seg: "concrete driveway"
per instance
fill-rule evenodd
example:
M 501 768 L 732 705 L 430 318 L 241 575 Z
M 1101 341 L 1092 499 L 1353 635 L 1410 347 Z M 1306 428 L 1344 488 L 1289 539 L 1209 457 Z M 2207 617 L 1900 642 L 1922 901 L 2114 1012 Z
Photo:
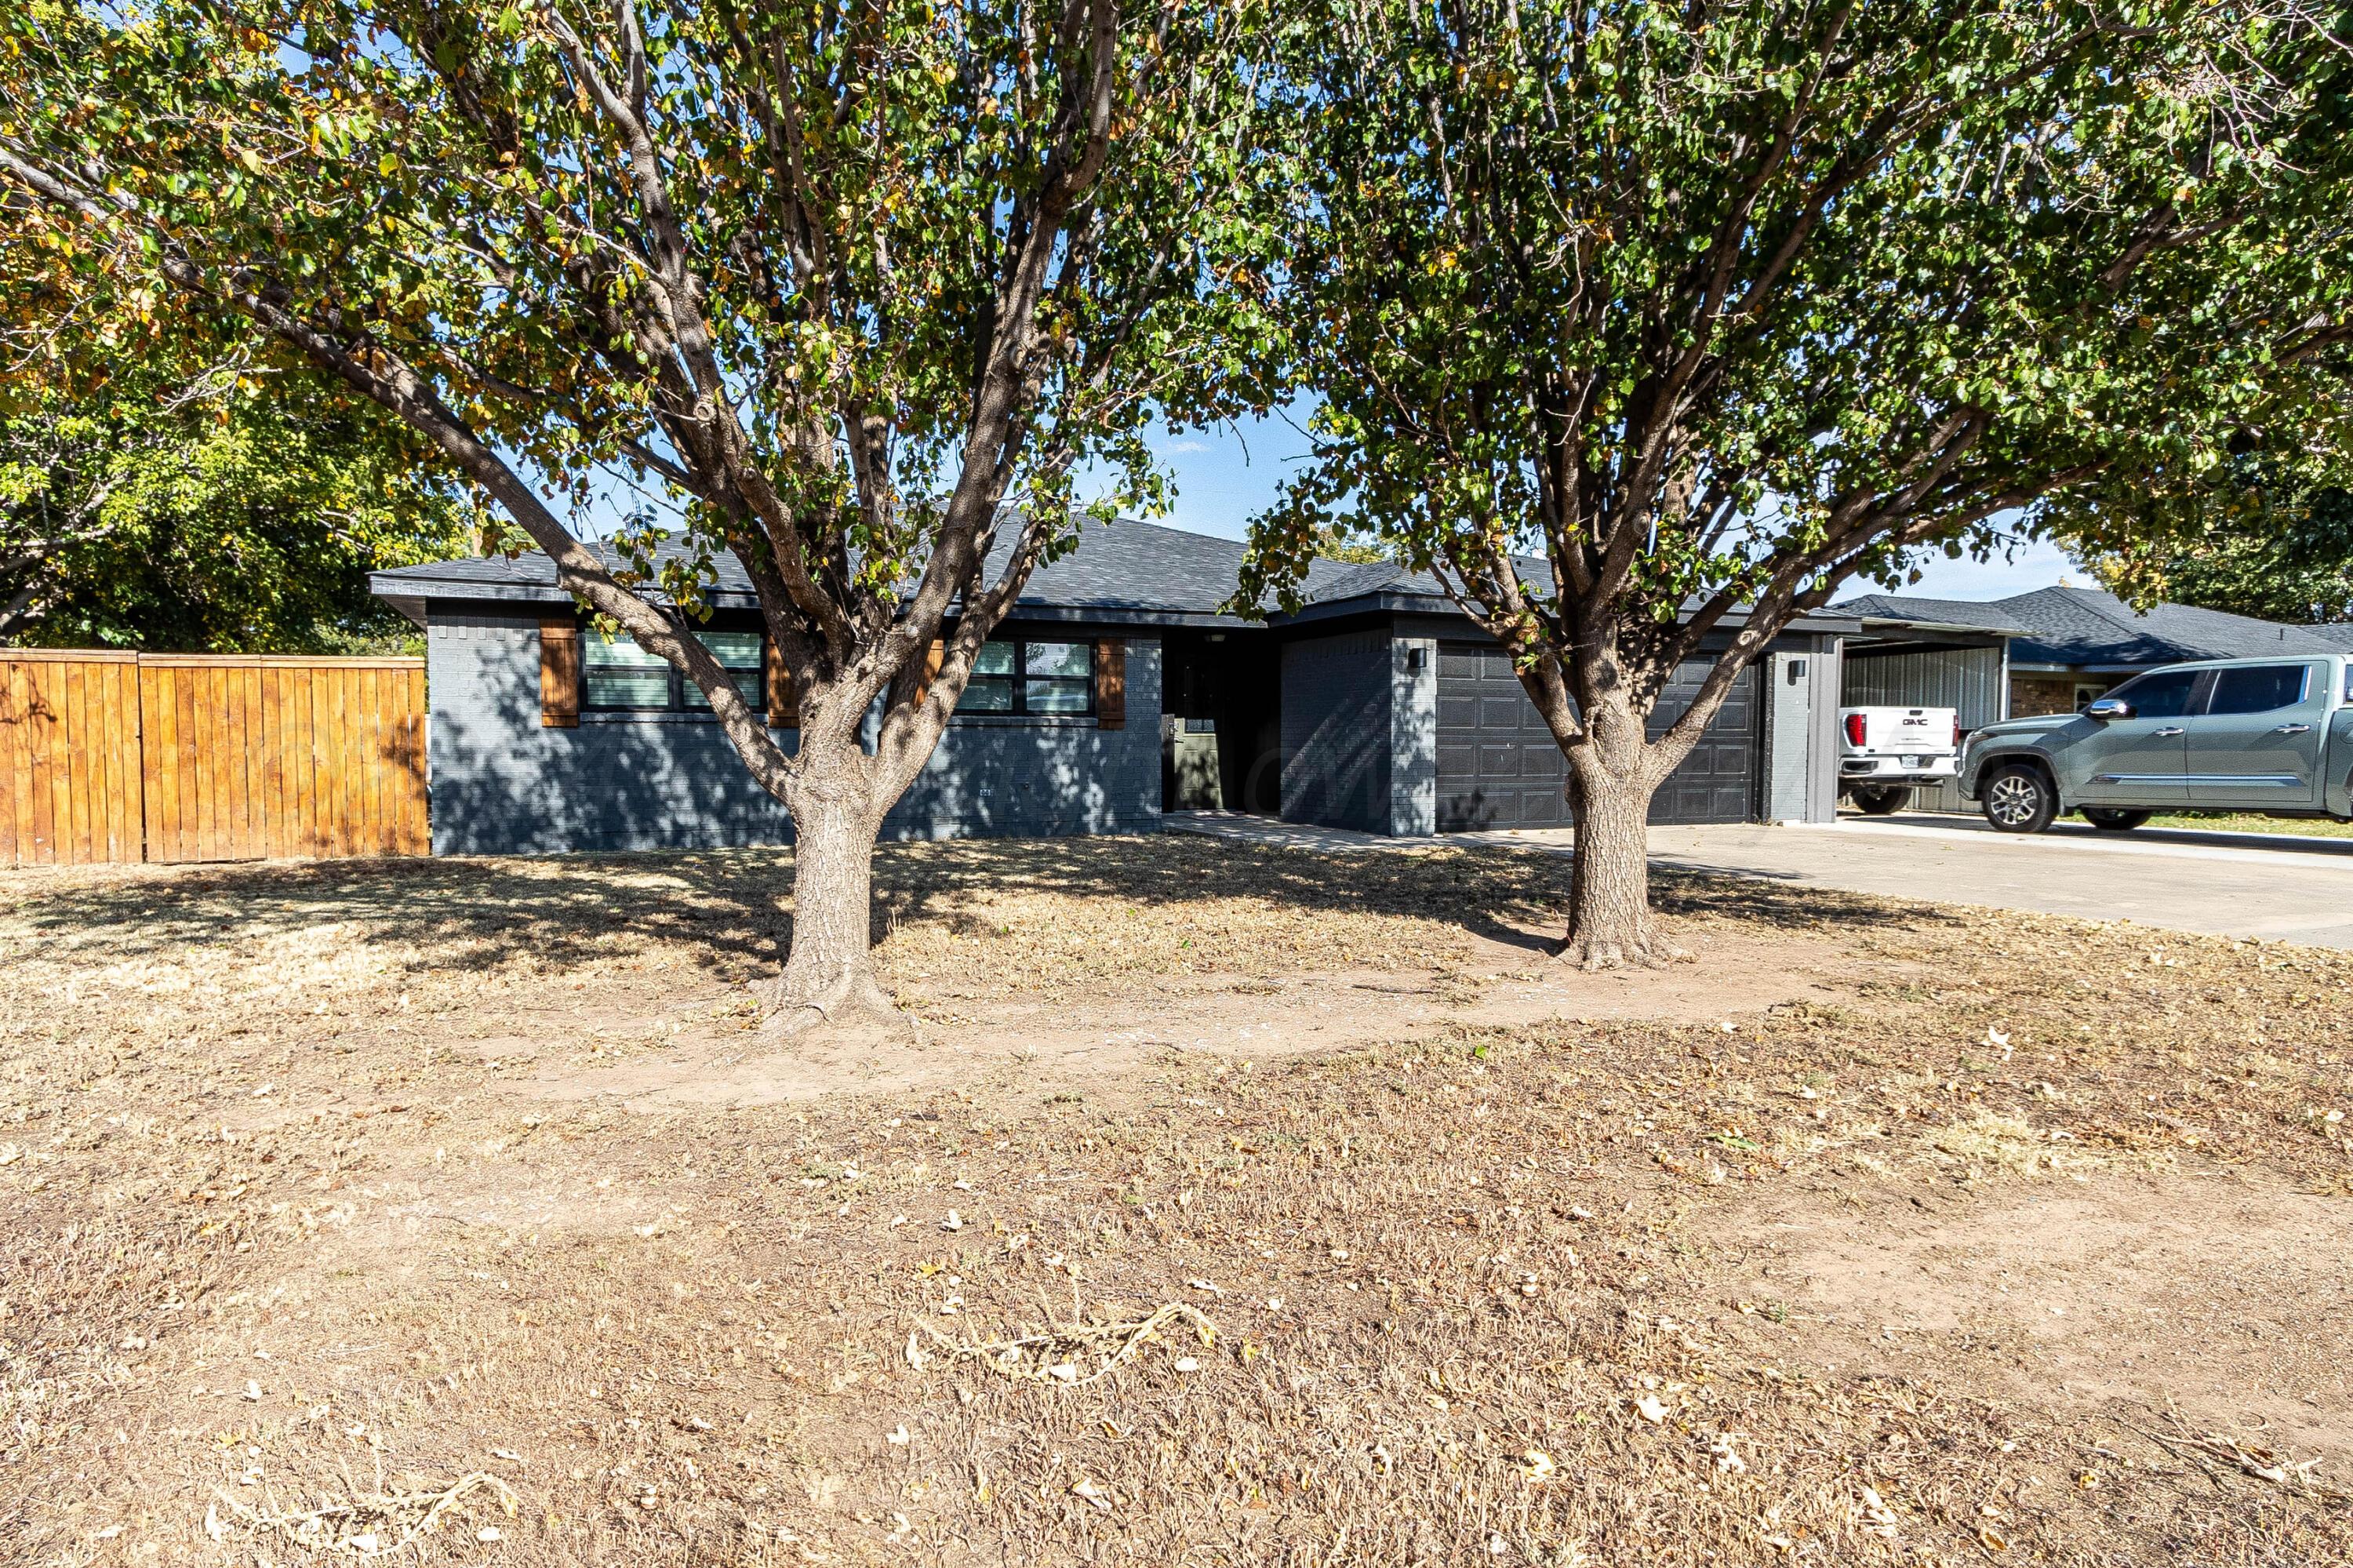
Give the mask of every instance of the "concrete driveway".
M 1999 834 L 1974 818 L 1913 817 L 1890 819 L 1847 818 L 1833 825 L 1653 828 L 1650 842 L 1654 863 L 1793 881 L 1873 894 L 2135 922 L 2160 927 L 2353 948 L 2353 839 L 2151 830 L 2113 835 L 2067 821 L 2039 836 Z
M 1883 895 L 2142 923 L 2150 927 L 2353 948 L 2353 839 L 2143 829 L 2127 834 L 2102 833 L 2078 821 L 2062 821 L 2042 836 L 2000 835 L 1975 818 L 1917 815 L 1890 819 L 1850 817 L 1830 825 L 1654 827 L 1649 834 L 1653 864 L 1815 885 Z M 1230 812 L 1169 812 L 1163 819 L 1167 829 L 1293 848 L 1367 853 L 1482 842 L 1568 854 L 1570 829 L 1478 832 L 1431 839 L 1401 839 L 1291 824 Z

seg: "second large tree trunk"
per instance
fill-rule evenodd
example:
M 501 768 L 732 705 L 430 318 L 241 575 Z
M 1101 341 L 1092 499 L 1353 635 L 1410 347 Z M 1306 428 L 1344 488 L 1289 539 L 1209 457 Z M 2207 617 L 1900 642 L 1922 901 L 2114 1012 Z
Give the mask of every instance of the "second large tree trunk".
M 812 758 L 788 803 L 796 828 L 793 928 L 787 960 L 781 978 L 768 989 L 773 1027 L 787 1034 L 852 1019 L 894 1024 L 902 1022 L 893 999 L 876 978 L 871 953 L 871 866 L 883 807 L 875 801 L 850 758 L 838 758 L 829 768 Z
M 1574 818 L 1574 855 L 1570 919 L 1562 958 L 1589 969 L 1656 965 L 1681 955 L 1666 941 L 1648 907 L 1647 817 L 1655 785 L 1651 781 L 1641 719 L 1629 714 L 1604 718 L 1570 754 L 1569 794 Z

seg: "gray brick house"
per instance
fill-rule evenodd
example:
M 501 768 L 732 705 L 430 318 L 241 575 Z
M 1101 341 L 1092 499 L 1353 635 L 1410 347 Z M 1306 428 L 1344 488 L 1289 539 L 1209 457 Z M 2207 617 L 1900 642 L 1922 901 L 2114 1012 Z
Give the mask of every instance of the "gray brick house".
M 1318 561 L 1300 610 L 1253 622 L 1223 612 L 1242 560 L 1240 544 L 1134 521 L 1089 526 L 1078 550 L 1035 573 L 921 778 L 885 821 L 886 838 L 1149 832 L 1166 810 L 1219 808 L 1392 835 L 1567 823 L 1563 759 L 1498 648 L 1449 603 L 1434 581 L 1393 566 Z M 435 853 L 515 853 L 765 844 L 789 841 L 790 819 L 751 779 L 697 695 L 659 664 L 584 627 L 544 556 L 443 562 L 374 574 L 373 589 L 427 630 L 432 832 Z M 1835 713 L 1840 647 L 1862 624 L 1835 615 L 1800 621 L 1746 675 L 1694 755 L 1657 797 L 1656 821 L 1828 821 L 1835 807 Z M 790 698 L 763 644 L 755 599 L 726 560 L 702 634 L 792 745 Z M 1653 723 L 1672 723 L 1704 671 L 1695 663 L 1672 685 Z

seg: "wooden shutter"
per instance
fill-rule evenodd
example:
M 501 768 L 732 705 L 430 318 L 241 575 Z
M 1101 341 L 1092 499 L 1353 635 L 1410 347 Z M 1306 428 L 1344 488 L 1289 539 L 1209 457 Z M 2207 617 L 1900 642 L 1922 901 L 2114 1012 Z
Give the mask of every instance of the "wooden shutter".
M 1094 676 L 1096 714 L 1100 729 L 1124 729 L 1125 719 L 1124 676 L 1124 641 L 1121 639 L 1101 639 L 1095 644 Z
M 580 710 L 582 674 L 579 628 L 574 616 L 567 611 L 543 614 L 540 624 L 542 722 L 544 727 L 577 727 Z
M 935 640 L 930 646 L 925 657 L 923 671 L 917 683 L 914 699 L 915 705 L 920 706 L 927 698 L 930 688 L 943 665 L 944 658 L 944 641 Z
M 782 657 L 779 646 L 771 639 L 765 641 L 765 672 L 767 723 L 772 728 L 798 728 L 797 699 L 790 673 Z

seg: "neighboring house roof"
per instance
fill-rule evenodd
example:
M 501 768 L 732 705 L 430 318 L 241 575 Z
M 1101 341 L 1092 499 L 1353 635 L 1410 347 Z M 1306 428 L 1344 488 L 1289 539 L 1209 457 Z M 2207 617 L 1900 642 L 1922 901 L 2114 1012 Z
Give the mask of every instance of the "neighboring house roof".
M 1131 519 L 1085 524 L 1075 550 L 1033 572 L 1014 611 L 1024 618 L 1172 625 L 1240 625 L 1242 620 L 1221 609 L 1237 589 L 1247 548 L 1240 543 Z M 553 560 L 533 551 L 514 557 L 466 558 L 372 573 L 371 590 L 421 624 L 429 600 L 496 600 L 565 603 L 570 597 L 557 587 Z M 1435 577 L 1389 563 L 1357 563 L 1319 558 L 1312 563 L 1303 587 L 1303 608 L 1295 618 L 1270 610 L 1274 622 L 1383 609 L 1456 613 Z M 715 585 L 708 597 L 714 605 L 744 609 L 757 602 L 739 561 L 723 553 L 713 559 Z M 1523 573 L 1539 583 L 1549 577 L 1542 562 L 1521 562 Z M 1000 567 L 1011 546 L 1007 540 L 992 555 L 990 573 Z M 591 541 L 589 546 L 609 560 L 617 558 L 609 547 Z
M 2010 634 L 2012 663 L 2053 665 L 2100 670 L 2130 669 L 2186 661 L 2353 650 L 2353 625 L 2332 628 L 2298 627 L 2191 606 L 2162 603 L 2140 612 L 2115 595 L 2091 588 L 2052 587 L 1994 601 L 1980 602 L 1891 595 L 1866 595 L 1834 605 L 1831 610 L 1872 621 L 1885 619 L 1922 627 L 1939 624 Z
M 2028 637 L 2012 644 L 2012 662 L 2098 668 L 2139 667 L 2187 660 L 2256 657 L 2280 653 L 2338 652 L 2339 646 L 2296 627 L 2193 606 L 2160 603 L 2140 613 L 2114 595 L 2096 589 L 2052 587 L 1996 602 L 2028 629 Z
M 1848 599 L 1831 607 L 1831 612 L 1863 620 L 1867 628 L 1878 621 L 1925 630 L 1947 630 L 2011 636 L 2023 636 L 2027 630 L 1998 604 L 1925 597 L 1876 594 Z
M 2306 633 L 2328 642 L 2337 649 L 2353 652 L 2353 622 L 2306 624 L 2297 629 Z

